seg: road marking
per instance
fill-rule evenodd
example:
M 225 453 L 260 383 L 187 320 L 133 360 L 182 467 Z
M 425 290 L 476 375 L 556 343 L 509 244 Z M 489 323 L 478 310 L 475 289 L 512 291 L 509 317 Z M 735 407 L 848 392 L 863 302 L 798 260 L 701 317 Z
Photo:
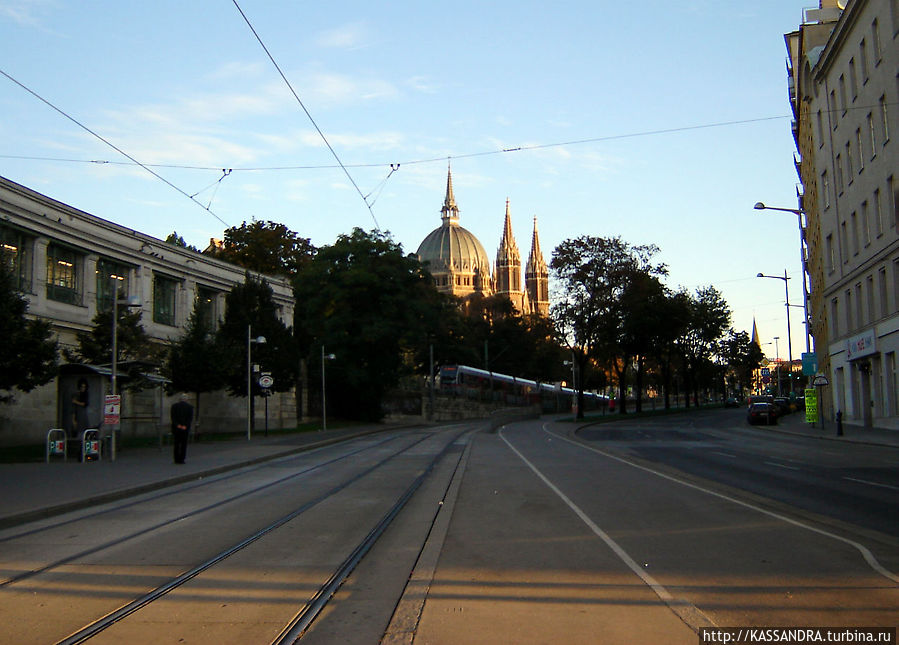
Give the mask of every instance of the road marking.
M 848 477 L 843 477 L 842 479 L 874 486 L 886 488 L 894 490 L 899 490 L 899 487 L 894 486 L 865 480 Z
M 765 461 L 764 464 L 786 469 L 797 471 L 800 470 L 798 467 L 789 466 L 782 464 L 777 463 L 775 462 Z
M 677 478 L 652 469 L 588 445 L 573 440 L 566 436 L 548 431 L 546 422 L 543 426 L 544 431 L 583 449 L 589 450 L 613 460 L 656 475 L 662 478 L 705 493 L 718 498 L 723 499 L 793 525 L 819 534 L 847 544 L 859 551 L 863 558 L 872 569 L 884 577 L 899 584 L 899 576 L 886 569 L 876 558 L 867 547 L 855 541 L 810 525 L 781 514 L 773 512 L 752 504 Z
M 737 458 L 737 456 L 735 455 L 719 451 L 710 451 L 714 454 L 716 454 L 729 458 Z
M 503 428 L 498 431 L 499 436 L 514 453 L 597 535 L 634 573 L 644 581 L 666 605 L 692 629 L 697 632 L 704 627 L 718 627 L 713 621 L 700 610 L 687 600 L 675 598 L 669 591 L 648 573 L 616 542 L 606 533 L 581 509 L 557 487 L 531 462 L 505 438 Z

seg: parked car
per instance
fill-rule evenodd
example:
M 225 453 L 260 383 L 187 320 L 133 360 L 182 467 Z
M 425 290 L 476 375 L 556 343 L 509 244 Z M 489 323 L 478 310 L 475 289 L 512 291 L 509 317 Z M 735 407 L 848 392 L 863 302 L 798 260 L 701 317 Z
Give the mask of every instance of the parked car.
M 778 416 L 783 416 L 792 412 L 793 410 L 790 401 L 787 397 L 775 397 L 773 401 L 777 411 Z
M 747 421 L 752 425 L 764 423 L 766 425 L 776 424 L 778 415 L 776 406 L 772 403 L 764 402 L 757 402 L 750 404 L 747 413 Z
M 764 402 L 769 403 L 773 403 L 775 398 L 771 395 L 750 395 L 747 400 L 747 407 L 750 407 L 752 404 Z
M 724 407 L 727 408 L 737 408 L 740 404 L 738 400 L 734 397 L 730 397 L 725 400 Z

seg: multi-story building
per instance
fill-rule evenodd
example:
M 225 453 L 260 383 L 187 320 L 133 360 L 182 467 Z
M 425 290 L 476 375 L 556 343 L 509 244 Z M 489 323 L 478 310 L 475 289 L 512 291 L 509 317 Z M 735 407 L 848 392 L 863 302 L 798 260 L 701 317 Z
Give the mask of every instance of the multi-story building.
M 839 411 L 847 422 L 899 428 L 899 215 L 897 211 L 899 162 L 899 0 L 820 0 L 818 8 L 806 10 L 800 29 L 785 36 L 789 53 L 790 95 L 795 119 L 794 133 L 798 150 L 797 167 L 801 178 L 800 210 L 805 219 L 803 228 L 809 284 L 810 328 L 814 336 L 819 367 L 830 379 L 825 410 L 830 418 Z
M 14 271 L 17 288 L 29 302 L 28 315 L 50 321 L 61 349 L 76 347 L 78 333 L 90 330 L 97 312 L 109 311 L 115 288 L 132 298 L 142 312 L 141 323 L 151 341 L 163 347 L 181 335 L 194 305 L 199 302 L 205 320 L 218 322 L 224 314 L 226 292 L 245 280 L 245 269 L 96 217 L 0 177 L 0 258 Z M 67 428 L 72 416 L 71 399 L 80 379 L 88 380 L 90 390 L 88 420 L 98 426 L 103 418 L 102 401 L 110 386 L 110 366 L 62 365 L 57 379 L 29 393 L 16 393 L 16 404 L 0 407 L 0 445 L 40 443 L 50 428 Z M 168 399 L 161 385 L 138 393 L 123 392 L 122 435 L 154 435 L 168 426 Z M 239 431 L 246 422 L 246 400 L 230 398 L 222 392 L 203 396 L 198 416 L 206 431 Z M 278 277 L 264 276 L 271 288 L 283 322 L 292 326 L 294 300 L 289 281 Z M 269 411 L 277 427 L 296 424 L 295 395 L 287 392 L 270 398 Z

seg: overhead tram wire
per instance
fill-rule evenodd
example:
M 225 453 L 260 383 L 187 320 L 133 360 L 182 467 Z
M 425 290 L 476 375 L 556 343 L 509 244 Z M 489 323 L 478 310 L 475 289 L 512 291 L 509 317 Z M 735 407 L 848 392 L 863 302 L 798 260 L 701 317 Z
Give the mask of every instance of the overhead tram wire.
M 380 231 L 380 227 L 372 209 L 366 198 L 326 137 L 294 89 L 284 73 L 236 0 L 232 0 L 234 5 L 243 18 L 246 23 L 298 103 L 310 121 L 361 198 L 366 206 L 374 222 L 376 231 Z
M 339 168 L 372 168 L 390 166 L 392 170 L 404 164 L 411 165 L 431 163 L 485 156 L 569 146 L 659 135 L 755 123 L 792 118 L 789 114 L 696 125 L 612 135 L 560 142 L 526 145 L 477 152 L 409 160 L 398 163 L 372 163 L 307 165 L 283 166 L 234 167 L 232 172 L 252 172 L 306 170 L 323 170 Z M 96 160 L 10 155 L 0 154 L 0 158 L 75 163 L 89 163 L 101 165 L 131 165 L 126 162 L 105 160 Z M 185 164 L 143 164 L 147 167 L 166 168 L 209 171 L 214 170 L 221 170 L 221 166 L 205 166 Z
M 129 154 L 83 124 L 31 89 L 1 69 L 0 73 L 5 77 L 58 113 L 143 169 L 164 183 L 195 203 L 208 212 L 226 227 L 230 226 L 227 222 L 186 192 Z

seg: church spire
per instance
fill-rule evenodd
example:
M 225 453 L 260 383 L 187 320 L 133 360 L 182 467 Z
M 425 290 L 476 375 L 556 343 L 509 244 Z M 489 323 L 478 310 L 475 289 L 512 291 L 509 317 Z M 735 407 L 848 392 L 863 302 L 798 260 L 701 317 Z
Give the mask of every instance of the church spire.
M 510 203 L 507 197 L 503 233 L 497 253 L 495 269 L 495 293 L 520 297 L 521 291 L 521 267 L 520 254 L 512 232 L 510 208 Z
M 534 215 L 534 223 L 531 248 L 525 271 L 525 281 L 529 304 L 532 312 L 544 316 L 548 315 L 549 309 L 548 276 L 548 269 L 540 247 L 537 225 L 537 217 Z
M 445 225 L 458 222 L 459 216 L 459 209 L 455 201 L 453 190 L 451 168 L 448 161 L 448 169 L 446 195 L 444 204 L 441 210 L 442 215 L 442 219 Z

